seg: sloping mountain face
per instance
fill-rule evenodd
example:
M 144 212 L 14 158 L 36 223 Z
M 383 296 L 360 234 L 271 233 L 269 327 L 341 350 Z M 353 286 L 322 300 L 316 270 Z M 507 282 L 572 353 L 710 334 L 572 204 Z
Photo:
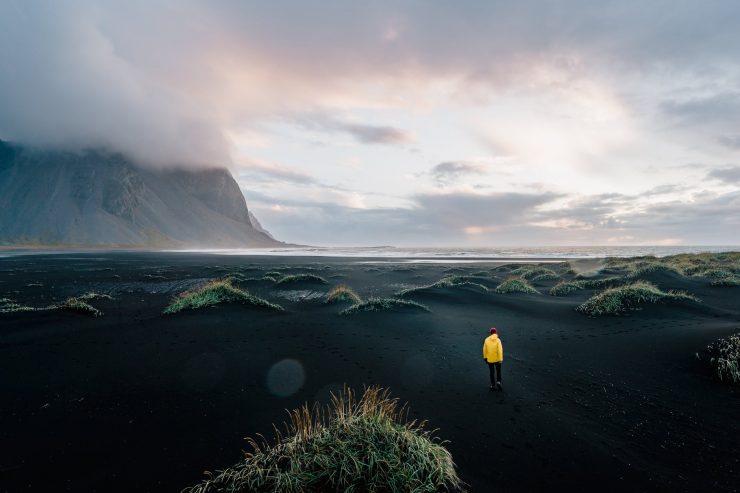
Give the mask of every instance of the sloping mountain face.
M 239 248 L 276 246 L 283 245 L 263 229 L 248 209 L 243 195 L 229 171 L 217 168 L 204 170 L 154 170 L 137 166 L 121 154 L 98 150 L 75 153 L 32 149 L 0 141 L 0 245 L 48 245 L 160 247 L 216 247 Z
M 271 238 L 274 239 L 273 235 L 263 227 L 255 215 L 250 211 L 249 212 L 249 219 L 251 224 L 256 230 L 261 232 L 265 234 Z

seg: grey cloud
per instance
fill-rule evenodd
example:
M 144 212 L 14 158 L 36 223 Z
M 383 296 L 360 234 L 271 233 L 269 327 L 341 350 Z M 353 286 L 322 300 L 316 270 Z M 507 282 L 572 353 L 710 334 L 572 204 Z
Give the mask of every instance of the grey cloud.
M 437 182 L 453 181 L 462 176 L 467 175 L 476 175 L 485 174 L 486 171 L 484 166 L 477 163 L 465 161 L 446 161 L 436 165 L 428 172 Z
M 269 165 L 253 162 L 242 166 L 236 173 L 239 179 L 256 180 L 266 182 L 285 182 L 306 185 L 319 185 L 319 182 L 311 175 L 288 167 L 275 165 Z
M 715 169 L 709 172 L 707 176 L 710 178 L 716 179 L 729 184 L 740 184 L 740 166 L 731 166 L 726 168 Z
M 678 201 L 653 205 L 644 213 L 631 215 L 624 218 L 626 227 L 636 232 L 638 236 L 659 232 L 667 236 L 685 238 L 687 242 L 699 245 L 731 245 L 740 243 L 740 217 L 737 213 L 740 208 L 740 191 L 710 196 L 690 203 Z
M 736 244 L 740 242 L 740 192 L 715 195 L 698 196 L 691 202 L 674 201 L 645 206 L 639 212 L 619 213 L 620 207 L 634 203 L 635 195 L 607 194 L 571 199 L 565 209 L 542 210 L 540 206 L 565 197 L 555 194 L 498 194 L 482 195 L 461 193 L 440 195 L 423 194 L 413 197 L 413 207 L 358 209 L 327 201 L 313 201 L 296 198 L 285 200 L 246 189 L 245 195 L 272 232 L 277 231 L 290 241 L 320 245 L 325 245 L 329 237 L 331 244 L 349 245 L 387 244 L 398 245 L 468 245 L 472 237 L 464 233 L 465 227 L 479 227 L 484 229 L 480 237 L 484 245 L 542 245 L 604 242 L 611 238 L 635 237 L 644 242 L 657 241 L 666 238 L 680 238 L 691 244 Z M 585 225 L 577 227 L 546 227 L 537 225 L 545 221 L 562 219 L 577 221 Z M 273 209 L 274 204 L 293 208 L 288 214 Z
M 680 120 L 693 124 L 701 122 L 715 122 L 719 123 L 726 122 L 734 122 L 740 109 L 740 92 L 720 92 L 709 96 L 680 100 L 668 100 L 663 102 L 660 107 L 666 113 Z M 720 139 L 720 143 L 727 144 Z
M 732 136 L 721 136 L 718 138 L 718 142 L 728 148 L 735 150 L 740 150 L 740 135 L 736 135 Z
M 386 126 L 378 126 L 358 124 L 342 123 L 338 128 L 350 134 L 359 142 L 371 144 L 403 144 L 413 142 L 413 134 L 394 127 Z
M 219 0 L 184 0 L 174 5 L 169 2 L 116 2 L 111 0 L 9 1 L 0 5 L 0 138 L 34 144 L 70 147 L 108 145 L 150 161 L 173 163 L 220 162 L 229 159 L 223 130 L 236 120 L 284 115 L 322 104 L 321 96 L 347 85 L 417 75 L 416 80 L 454 78 L 498 87 L 519 79 L 528 59 L 556 64 L 567 71 L 584 66 L 602 67 L 616 77 L 626 66 L 641 74 L 647 67 L 656 67 L 673 74 L 703 74 L 712 69 L 721 75 L 723 63 L 735 64 L 740 54 L 740 34 L 736 27 L 740 4 L 731 0 L 704 3 L 687 0 L 624 1 L 521 2 L 428 2 L 424 0 L 363 2 L 329 0 L 320 3 Z M 400 144 L 408 142 L 412 135 L 395 127 L 343 122 L 334 128 L 366 143 Z M 265 77 L 267 96 L 258 90 L 236 91 L 236 102 L 221 94 L 240 85 L 210 63 L 222 59 L 251 77 Z M 727 110 L 718 99 L 700 102 L 680 101 L 665 104 L 666 110 L 679 114 L 714 114 Z M 250 105 L 240 107 L 241 99 L 251 94 Z
M 449 194 L 421 194 L 414 197 L 419 206 L 416 216 L 420 219 L 450 228 L 498 226 L 520 222 L 530 216 L 533 208 L 555 200 L 561 195 L 550 193 L 535 194 L 521 193 L 500 193 L 484 194 L 453 193 Z
M 123 29 L 130 19 L 120 19 L 112 26 L 105 24 L 117 10 L 113 3 L 100 3 L 78 0 L 63 4 L 55 2 L 3 2 L 0 6 L 0 137 L 32 145 L 62 148 L 76 148 L 106 146 L 125 152 L 140 161 L 162 165 L 229 165 L 229 158 L 222 130 L 206 109 L 197 105 L 125 54 L 115 37 L 115 31 Z M 141 34 L 150 39 L 152 52 L 160 51 L 153 31 Z M 155 15 L 164 20 L 163 11 Z
M 257 209 L 261 219 L 273 234 L 287 234 L 290 241 L 324 245 L 329 237 L 336 244 L 375 244 L 379 242 L 389 244 L 460 244 L 464 238 L 463 228 L 471 227 L 510 230 L 536 216 L 533 209 L 560 196 L 556 194 L 497 193 L 484 195 L 463 193 L 437 194 L 419 194 L 412 197 L 412 207 L 358 209 L 327 201 L 314 201 L 298 198 L 283 199 L 246 188 L 244 192 L 252 207 Z M 293 208 L 289 214 L 276 211 L 274 205 Z
M 413 133 L 392 126 L 382 125 L 374 125 L 354 122 L 334 117 L 324 114 L 316 113 L 293 118 L 294 122 L 308 129 L 331 133 L 343 133 L 349 135 L 358 142 L 366 144 L 397 145 L 402 145 L 412 143 L 415 139 Z

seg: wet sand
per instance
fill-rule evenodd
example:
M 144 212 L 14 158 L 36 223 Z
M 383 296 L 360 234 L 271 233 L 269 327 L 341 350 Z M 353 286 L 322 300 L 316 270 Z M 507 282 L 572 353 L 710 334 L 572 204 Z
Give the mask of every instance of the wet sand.
M 115 298 L 93 302 L 105 315 L 97 318 L 73 313 L 43 312 L 0 315 L 0 492 L 177 491 L 204 478 L 202 472 L 226 467 L 238 461 L 250 435 L 271 434 L 273 422 L 282 422 L 288 410 L 308 401 L 326 401 L 330 392 L 345 383 L 357 388 L 374 383 L 388 388 L 444 438 L 470 491 L 738 491 L 740 484 L 740 392 L 714 380 L 694 355 L 716 339 L 740 328 L 740 287 L 710 287 L 708 280 L 661 274 L 647 277 L 663 289 L 685 289 L 701 298 L 701 304 L 659 305 L 618 317 L 589 318 L 573 310 L 595 291 L 583 290 L 561 298 L 545 294 L 556 281 L 533 283 L 543 295 L 483 293 L 472 289 L 436 289 L 411 298 L 428 306 L 431 312 L 379 313 L 338 316 L 339 306 L 322 304 L 323 295 L 333 284 L 350 284 L 361 296 L 390 295 L 402 288 L 434 282 L 446 274 L 476 274 L 492 289 L 508 275 L 492 271 L 499 263 L 433 264 L 363 263 L 363 259 L 221 256 L 199 254 L 99 253 L 8 257 L 0 259 L 0 296 L 38 307 L 92 290 Z M 255 279 L 274 269 L 284 273 L 312 273 L 325 277 L 330 284 L 283 287 L 267 281 L 245 281 L 240 286 L 286 307 L 285 313 L 272 313 L 232 304 L 167 316 L 161 313 L 173 295 L 207 280 L 235 272 Z M 490 393 L 480 348 L 490 326 L 497 326 L 505 347 L 504 393 Z

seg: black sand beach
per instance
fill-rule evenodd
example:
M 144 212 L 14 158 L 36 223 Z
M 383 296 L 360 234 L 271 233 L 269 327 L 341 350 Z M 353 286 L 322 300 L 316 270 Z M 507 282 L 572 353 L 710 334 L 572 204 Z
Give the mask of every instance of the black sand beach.
M 357 388 L 371 384 L 387 387 L 444 438 L 470 491 L 663 491 L 728 492 L 740 490 L 740 393 L 719 382 L 694 355 L 714 340 L 740 328 L 740 287 L 713 287 L 706 279 L 661 273 L 644 276 L 662 288 L 688 290 L 703 302 L 652 306 L 620 316 L 590 318 L 573 310 L 595 291 L 582 290 L 562 298 L 546 294 L 555 281 L 534 282 L 542 294 L 499 294 L 468 289 L 434 289 L 411 298 L 428 306 L 431 312 L 339 314 L 340 307 L 321 303 L 330 286 L 342 283 L 353 287 L 361 296 L 390 295 L 406 287 L 429 284 L 448 274 L 474 275 L 491 289 L 508 276 L 492 263 L 450 264 L 365 263 L 362 259 L 292 258 L 140 253 L 88 253 L 0 258 L 0 296 L 37 307 L 92 291 L 114 297 L 92 303 L 105 313 L 100 317 L 54 311 L 0 315 L 0 492 L 176 492 L 203 479 L 203 471 L 225 468 L 238 461 L 247 445 L 243 437 L 272 433 L 272 423 L 285 420 L 286 411 L 306 402 L 324 401 L 345 383 Z M 245 280 L 238 285 L 286 308 L 278 313 L 229 304 L 170 315 L 161 314 L 173 296 L 204 281 L 233 273 L 256 279 L 268 272 L 320 274 L 329 284 L 284 287 L 271 282 Z M 504 393 L 490 393 L 480 347 L 491 326 L 497 327 L 504 344 Z

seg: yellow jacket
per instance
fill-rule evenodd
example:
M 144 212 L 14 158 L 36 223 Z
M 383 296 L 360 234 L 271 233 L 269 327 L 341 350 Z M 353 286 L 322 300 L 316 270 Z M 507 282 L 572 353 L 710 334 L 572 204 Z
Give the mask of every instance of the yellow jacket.
M 503 349 L 501 341 L 498 336 L 498 334 L 493 334 L 485 339 L 483 346 L 483 358 L 489 363 L 495 363 L 503 361 Z

